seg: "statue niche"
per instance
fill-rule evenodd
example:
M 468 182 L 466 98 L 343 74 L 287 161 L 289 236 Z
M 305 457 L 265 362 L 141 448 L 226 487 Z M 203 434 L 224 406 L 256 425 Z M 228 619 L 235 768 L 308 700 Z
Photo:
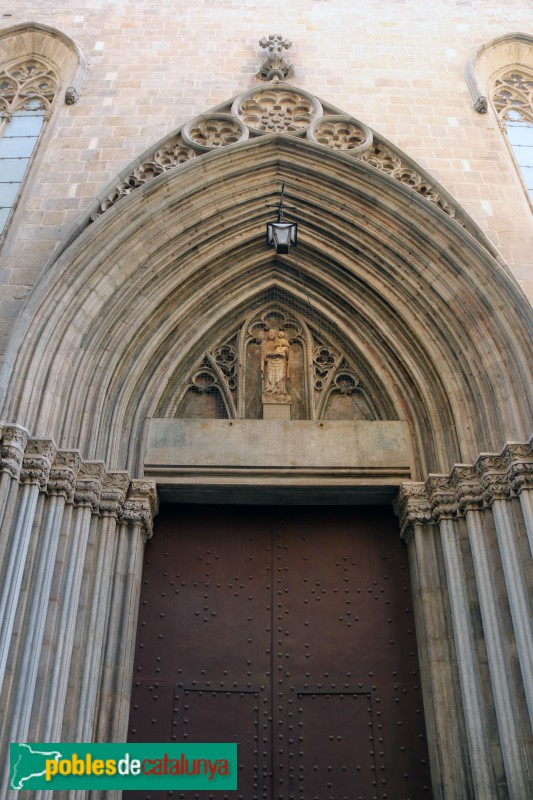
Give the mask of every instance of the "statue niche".
M 284 330 L 276 330 L 272 328 L 267 331 L 261 346 L 261 360 L 262 394 L 263 402 L 271 402 L 290 403 L 291 399 L 287 391 L 287 384 L 289 377 L 289 342 L 286 338 Z
M 314 323 L 308 322 L 302 315 L 278 302 L 269 302 L 250 314 L 220 342 L 203 354 L 185 382 L 176 375 L 160 405 L 160 416 L 211 418 L 284 419 L 302 420 L 307 419 L 367 419 L 393 418 L 379 410 L 379 404 L 372 401 L 362 369 L 355 369 L 351 358 Z

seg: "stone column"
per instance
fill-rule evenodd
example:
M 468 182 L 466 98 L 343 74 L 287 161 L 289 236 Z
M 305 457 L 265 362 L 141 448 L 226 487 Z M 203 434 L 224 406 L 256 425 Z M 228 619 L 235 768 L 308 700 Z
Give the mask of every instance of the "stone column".
M 16 496 L 16 502 L 11 516 L 5 516 L 4 523 L 2 563 L 0 569 L 0 687 L 3 682 L 23 574 L 32 530 L 39 492 L 45 489 L 55 453 L 55 446 L 51 440 L 29 439 L 25 451 L 20 476 L 20 483 Z
M 508 467 L 507 466 L 509 482 L 513 493 L 519 497 L 526 531 L 529 543 L 530 553 L 533 557 L 533 436 L 527 444 L 514 443 L 509 444 L 504 451 L 507 459 Z
M 56 593 L 50 599 L 46 623 L 47 635 L 41 652 L 40 675 L 33 707 L 30 734 L 35 741 L 56 742 L 60 740 L 69 671 L 86 548 L 92 514 L 98 512 L 102 478 L 104 474 L 104 465 L 100 462 L 86 462 L 81 465 L 75 485 L 74 502 L 71 518 L 67 520 L 68 527 L 64 529 L 64 548 L 60 549 L 56 563 Z M 36 799 L 49 795 L 36 792 Z
M 62 739 L 66 741 L 93 741 L 98 683 L 94 676 L 99 676 L 103 655 L 104 639 L 113 585 L 112 576 L 118 531 L 117 519 L 122 510 L 130 480 L 127 472 L 113 472 L 106 475 L 103 480 L 95 540 L 95 551 L 91 569 L 86 578 L 87 607 L 83 629 L 78 631 L 79 649 L 71 665 L 68 714 L 63 726 Z
M 28 431 L 20 426 L 12 425 L 0 426 L 0 528 L 10 526 L 12 520 L 18 485 L 23 459 L 29 436 Z M 7 537 L 0 539 L 0 573 L 2 567 Z
M 14 652 L 10 652 L 10 681 L 6 680 L 2 737 L 4 742 L 27 742 L 30 717 L 36 682 L 39 659 L 44 633 L 47 610 L 61 526 L 65 504 L 73 500 L 76 475 L 81 461 L 78 451 L 57 451 L 47 486 L 47 495 L 42 495 L 43 510 L 31 536 L 35 539 L 32 556 L 28 561 L 25 580 L 27 586 L 25 604 L 18 623 L 19 631 L 12 644 Z M 6 759 L 0 752 L 1 773 L 5 780 L 0 781 L 1 789 L 7 794 L 8 753 L 5 749 Z
M 510 506 L 511 486 L 508 479 L 508 459 L 505 453 L 499 456 L 483 455 L 476 461 L 475 469 L 480 480 L 486 504 L 491 506 L 494 518 L 515 636 L 521 672 L 531 724 L 533 728 L 533 627 L 532 610 L 528 596 L 528 592 L 517 541 L 518 537 L 515 520 Z
M 110 610 L 107 622 L 105 647 L 99 698 L 99 709 L 96 733 L 96 741 L 124 741 L 127 737 L 127 728 L 131 690 L 134 651 L 142 570 L 142 561 L 145 541 L 152 536 L 152 521 L 157 509 L 157 497 L 154 484 L 141 480 L 133 480 L 119 519 L 115 557 L 112 576 L 112 590 Z
M 465 515 L 475 574 L 496 715 L 502 755 L 508 786 L 510 800 L 522 800 L 533 796 L 533 787 L 530 780 L 521 737 L 517 701 L 513 688 L 512 676 L 499 606 L 493 567 L 491 563 L 483 514 L 483 495 L 480 484 L 472 468 L 460 465 L 455 467 L 451 476 L 451 483 L 455 488 L 459 512 Z
M 488 727 L 483 699 L 479 666 L 476 654 L 470 608 L 457 526 L 454 517 L 457 513 L 455 494 L 446 476 L 430 475 L 426 483 L 431 502 L 433 517 L 439 524 L 446 572 L 460 683 L 473 782 L 474 797 L 481 798 L 497 797 L 494 772 L 487 733 Z
M 402 537 L 407 541 L 424 703 L 424 713 L 428 738 L 434 800 L 465 800 L 474 797 L 470 770 L 462 703 L 460 694 L 454 642 L 450 635 L 451 626 L 449 602 L 439 529 L 433 521 L 426 486 L 422 483 L 402 484 L 395 506 L 395 511 L 399 518 Z

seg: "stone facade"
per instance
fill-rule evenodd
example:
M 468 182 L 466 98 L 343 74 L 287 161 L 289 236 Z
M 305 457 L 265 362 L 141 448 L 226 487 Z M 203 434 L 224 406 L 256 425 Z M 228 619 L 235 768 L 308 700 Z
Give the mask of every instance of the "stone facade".
M 313 491 L 313 502 L 335 503 L 342 486 L 331 470 L 349 470 L 358 502 L 389 503 L 394 494 L 401 535 L 408 541 L 434 794 L 440 800 L 531 798 L 533 694 L 531 579 L 533 536 L 531 425 L 532 372 L 533 216 L 529 200 L 500 122 L 503 83 L 510 65 L 533 70 L 533 37 L 530 2 L 441 3 L 296 1 L 281 12 L 278 3 L 104 1 L 0 4 L 0 68 L 22 57 L 49 63 L 55 81 L 52 107 L 0 247 L 1 392 L 0 571 L 2 632 L 0 659 L 2 740 L 123 740 L 126 735 L 134 637 L 144 540 L 151 535 L 158 501 L 191 485 L 198 504 L 222 482 L 236 492 L 268 470 L 271 499 L 282 476 L 287 492 Z M 283 183 L 287 215 L 298 219 L 298 247 L 279 258 L 264 240 Z M 155 448 L 153 431 L 169 427 L 192 437 L 186 461 L 180 465 L 166 433 Z M 195 422 L 168 417 L 210 416 L 204 430 L 218 431 L 214 466 Z M 233 421 L 245 459 L 228 458 L 223 429 Z M 270 355 L 279 347 L 285 371 L 265 375 L 268 330 L 274 330 Z M 281 32 L 280 52 L 264 55 L 273 26 Z M 331 446 L 312 458 L 322 428 L 331 432 Z M 268 438 L 290 431 L 268 462 Z M 284 411 L 264 423 L 273 394 Z

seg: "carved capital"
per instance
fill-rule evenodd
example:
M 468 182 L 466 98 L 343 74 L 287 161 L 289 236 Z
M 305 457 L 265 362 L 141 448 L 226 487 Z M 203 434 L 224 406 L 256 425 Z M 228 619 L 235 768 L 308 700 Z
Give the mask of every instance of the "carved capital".
M 119 522 L 127 524 L 139 524 L 142 528 L 147 538 L 151 538 L 153 530 L 153 517 L 157 514 L 158 508 L 158 501 L 155 483 L 143 480 L 132 480 L 129 489 L 127 497 L 119 515 Z
M 105 515 L 118 516 L 125 502 L 130 480 L 127 472 L 108 472 L 103 479 L 100 499 L 99 510 L 101 515 Z
M 436 475 L 430 474 L 427 479 L 426 484 L 427 491 L 430 499 L 433 519 L 436 521 L 443 519 L 452 519 L 456 517 L 458 512 L 458 504 L 456 498 L 455 488 L 451 482 L 449 476 L 443 475 Z
M 416 524 L 426 525 L 432 522 L 431 507 L 427 493 L 425 484 L 421 483 L 403 483 L 400 488 L 394 503 L 394 510 L 399 519 L 402 538 L 408 539 L 412 529 Z
M 74 502 L 76 506 L 81 506 L 90 507 L 94 513 L 98 512 L 103 479 L 105 475 L 105 467 L 103 462 L 89 461 L 81 464 L 75 485 Z
M 533 489 L 533 439 L 526 443 L 511 443 L 506 446 L 504 453 L 508 466 L 507 470 L 509 482 L 513 492 L 518 494 L 524 489 Z
M 0 460 L 0 471 L 6 472 L 15 479 L 19 478 L 22 466 L 24 453 L 28 442 L 29 434 L 25 428 L 15 425 L 3 425 L 1 431 Z
M 463 514 L 470 510 L 479 510 L 483 508 L 484 502 L 483 494 L 480 482 L 478 477 L 471 466 L 461 464 L 454 466 L 450 476 L 451 484 L 454 488 L 458 509 L 458 513 Z
M 474 466 L 474 470 L 479 478 L 485 502 L 487 505 L 491 505 L 495 500 L 503 500 L 508 499 L 511 493 L 511 489 L 507 473 L 507 461 L 504 455 L 488 454 L 482 454 L 477 460 Z
M 33 439 L 29 438 L 24 455 L 20 477 L 21 484 L 37 484 L 42 491 L 46 488 L 52 464 L 55 456 L 56 450 L 54 442 L 48 439 Z
M 81 457 L 79 451 L 74 450 L 70 451 L 62 450 L 57 450 L 52 466 L 47 486 L 47 491 L 49 495 L 63 495 L 67 502 L 72 502 L 74 497 L 76 478 L 81 465 Z

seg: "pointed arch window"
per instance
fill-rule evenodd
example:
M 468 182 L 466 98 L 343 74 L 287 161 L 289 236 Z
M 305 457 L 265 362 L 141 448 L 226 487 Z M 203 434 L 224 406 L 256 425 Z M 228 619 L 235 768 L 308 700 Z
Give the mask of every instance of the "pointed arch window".
M 44 123 L 49 119 L 58 87 L 58 79 L 54 71 L 43 61 L 35 57 L 26 57 L 10 64 L 0 71 L 0 234 L 3 232 L 27 171 Z
M 492 101 L 498 117 L 501 130 L 505 133 L 530 200 L 533 205 L 533 71 L 521 66 L 506 69 L 495 81 L 492 96 Z

